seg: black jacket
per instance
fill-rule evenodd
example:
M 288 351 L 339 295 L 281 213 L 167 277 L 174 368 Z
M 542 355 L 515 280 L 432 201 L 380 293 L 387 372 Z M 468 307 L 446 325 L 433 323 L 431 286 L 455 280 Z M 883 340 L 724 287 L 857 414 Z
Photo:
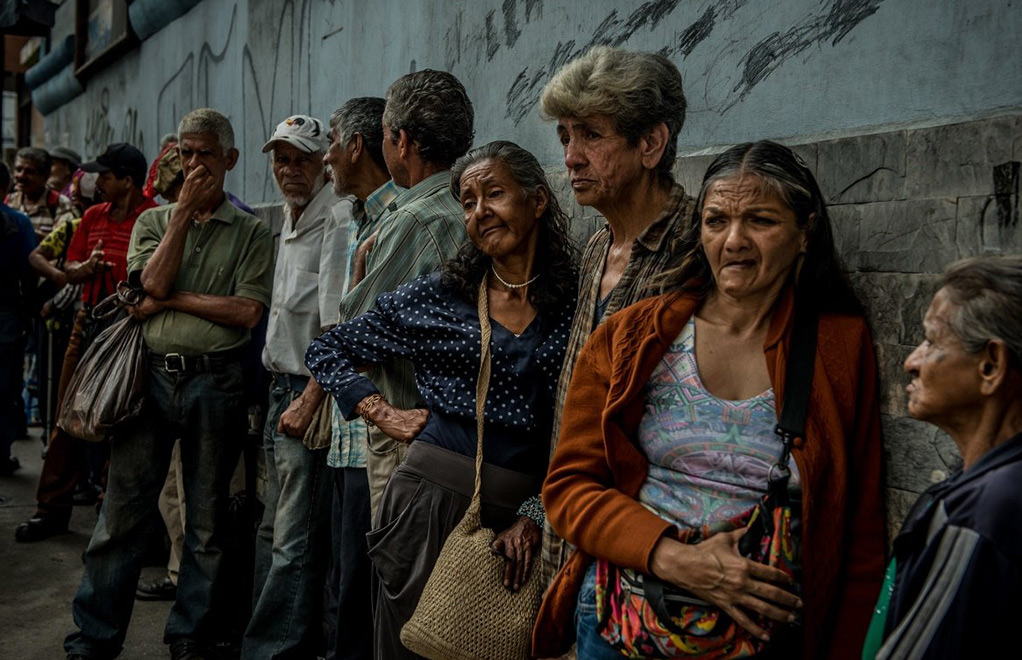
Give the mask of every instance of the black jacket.
M 884 642 L 876 658 L 983 658 L 1022 657 L 1020 642 L 1022 627 L 1022 433 L 987 453 L 966 472 L 958 471 L 947 480 L 928 489 L 915 504 L 894 543 L 896 574 L 885 627 Z

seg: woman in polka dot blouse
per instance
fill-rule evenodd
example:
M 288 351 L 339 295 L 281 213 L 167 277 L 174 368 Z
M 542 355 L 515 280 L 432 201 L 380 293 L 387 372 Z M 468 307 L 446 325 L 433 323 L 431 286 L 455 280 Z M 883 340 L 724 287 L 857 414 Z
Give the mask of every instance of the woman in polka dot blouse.
M 484 277 L 491 325 L 491 377 L 485 407 L 482 491 L 484 524 L 499 531 L 493 550 L 506 558 L 503 586 L 516 591 L 525 582 L 540 544 L 543 514 L 538 495 L 547 466 L 554 394 L 575 307 L 577 281 L 576 252 L 568 235 L 568 223 L 535 156 L 512 143 L 500 140 L 471 151 L 453 165 L 450 190 L 462 204 L 469 241 L 440 272 L 423 276 L 377 298 L 376 309 L 327 331 L 310 346 L 305 361 L 316 380 L 331 394 L 348 420 L 360 415 L 391 437 L 410 444 L 406 458 L 390 478 L 367 542 L 377 578 L 374 611 L 377 642 L 401 655 L 400 628 L 410 617 L 447 535 L 462 518 L 473 493 L 477 439 L 475 390 L 479 371 L 481 332 L 476 300 Z M 390 405 L 358 370 L 394 359 L 410 359 L 424 407 L 405 411 Z

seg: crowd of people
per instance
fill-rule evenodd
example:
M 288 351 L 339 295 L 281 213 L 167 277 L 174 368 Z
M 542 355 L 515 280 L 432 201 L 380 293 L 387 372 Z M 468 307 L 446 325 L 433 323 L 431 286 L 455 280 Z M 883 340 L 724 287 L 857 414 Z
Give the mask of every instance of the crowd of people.
M 474 147 L 473 105 L 452 74 L 428 69 L 400 77 L 379 97 L 346 99 L 327 121 L 296 113 L 277 124 L 263 147 L 284 206 L 279 237 L 224 185 L 239 157 L 230 120 L 208 107 L 187 113 L 150 163 L 135 146 L 116 142 L 88 163 L 67 148 L 19 150 L 12 176 L 0 166 L 4 295 L 0 298 L 1 474 L 19 469 L 9 450 L 22 416 L 26 342 L 36 380 L 58 384 L 39 404 L 51 421 L 89 344 L 111 323 L 129 316 L 141 323 L 148 365 L 143 410 L 100 443 L 86 443 L 56 425 L 50 430 L 34 516 L 14 530 L 18 542 L 36 542 L 67 530 L 74 502 L 99 500 L 98 516 L 72 606 L 76 628 L 63 644 L 69 659 L 109 660 L 121 653 L 135 598 L 174 600 L 163 635 L 173 658 L 417 658 L 413 622 L 452 541 L 474 510 L 493 533 L 494 589 L 516 594 L 538 579 L 544 593 L 524 632 L 533 657 L 880 658 L 994 656 L 1010 647 L 1010 625 L 1020 612 L 1022 498 L 1013 481 L 1022 476 L 1022 256 L 980 257 L 951 264 L 924 320 L 925 340 L 905 361 L 909 414 L 947 431 L 963 456 L 962 469 L 925 493 L 907 518 L 887 569 L 877 363 L 863 306 L 843 273 L 824 197 L 810 168 L 789 148 L 766 140 L 734 146 L 715 158 L 697 191 L 684 191 L 671 174 L 686 107 L 680 72 L 665 56 L 599 46 L 563 66 L 542 89 L 541 111 L 556 127 L 574 199 L 606 220 L 579 251 L 554 189 L 534 155 L 509 140 Z M 162 519 L 171 543 L 166 577 L 139 581 L 155 518 Z M 124 283 L 142 294 L 117 316 L 96 319 L 90 312 Z M 489 657 L 507 657 L 522 632 L 492 617 Z

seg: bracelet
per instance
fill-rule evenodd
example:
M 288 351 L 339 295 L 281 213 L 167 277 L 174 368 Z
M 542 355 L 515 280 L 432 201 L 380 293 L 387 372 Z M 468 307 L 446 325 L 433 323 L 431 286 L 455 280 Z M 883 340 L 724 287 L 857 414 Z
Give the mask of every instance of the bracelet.
M 517 511 L 517 516 L 526 516 L 533 520 L 541 530 L 544 526 L 545 520 L 545 511 L 540 496 L 536 495 L 524 501 Z
M 711 591 L 716 589 L 722 585 L 726 577 L 723 565 L 720 559 L 710 551 L 709 555 L 717 562 L 717 566 L 720 576 L 716 583 L 711 587 L 707 590 Z
M 384 400 L 381 394 L 377 393 L 374 393 L 361 402 L 356 408 L 356 412 L 364 421 L 368 427 L 374 427 L 375 425 L 369 418 L 368 416 L 374 409 L 379 402 Z

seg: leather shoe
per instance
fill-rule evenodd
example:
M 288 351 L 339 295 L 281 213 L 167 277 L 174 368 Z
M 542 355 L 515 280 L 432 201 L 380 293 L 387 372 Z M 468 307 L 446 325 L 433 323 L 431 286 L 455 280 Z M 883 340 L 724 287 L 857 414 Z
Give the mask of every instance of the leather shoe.
M 140 579 L 136 589 L 136 599 L 142 601 L 172 601 L 176 599 L 176 594 L 177 588 L 171 580 L 169 576 L 165 576 L 154 580 L 146 580 Z
M 171 660 L 206 660 L 200 644 L 196 640 L 185 638 L 179 638 L 170 643 L 170 648 Z
M 55 535 L 68 532 L 68 521 L 52 515 L 38 514 L 18 525 L 15 531 L 15 537 L 17 542 L 33 542 L 40 541 Z

